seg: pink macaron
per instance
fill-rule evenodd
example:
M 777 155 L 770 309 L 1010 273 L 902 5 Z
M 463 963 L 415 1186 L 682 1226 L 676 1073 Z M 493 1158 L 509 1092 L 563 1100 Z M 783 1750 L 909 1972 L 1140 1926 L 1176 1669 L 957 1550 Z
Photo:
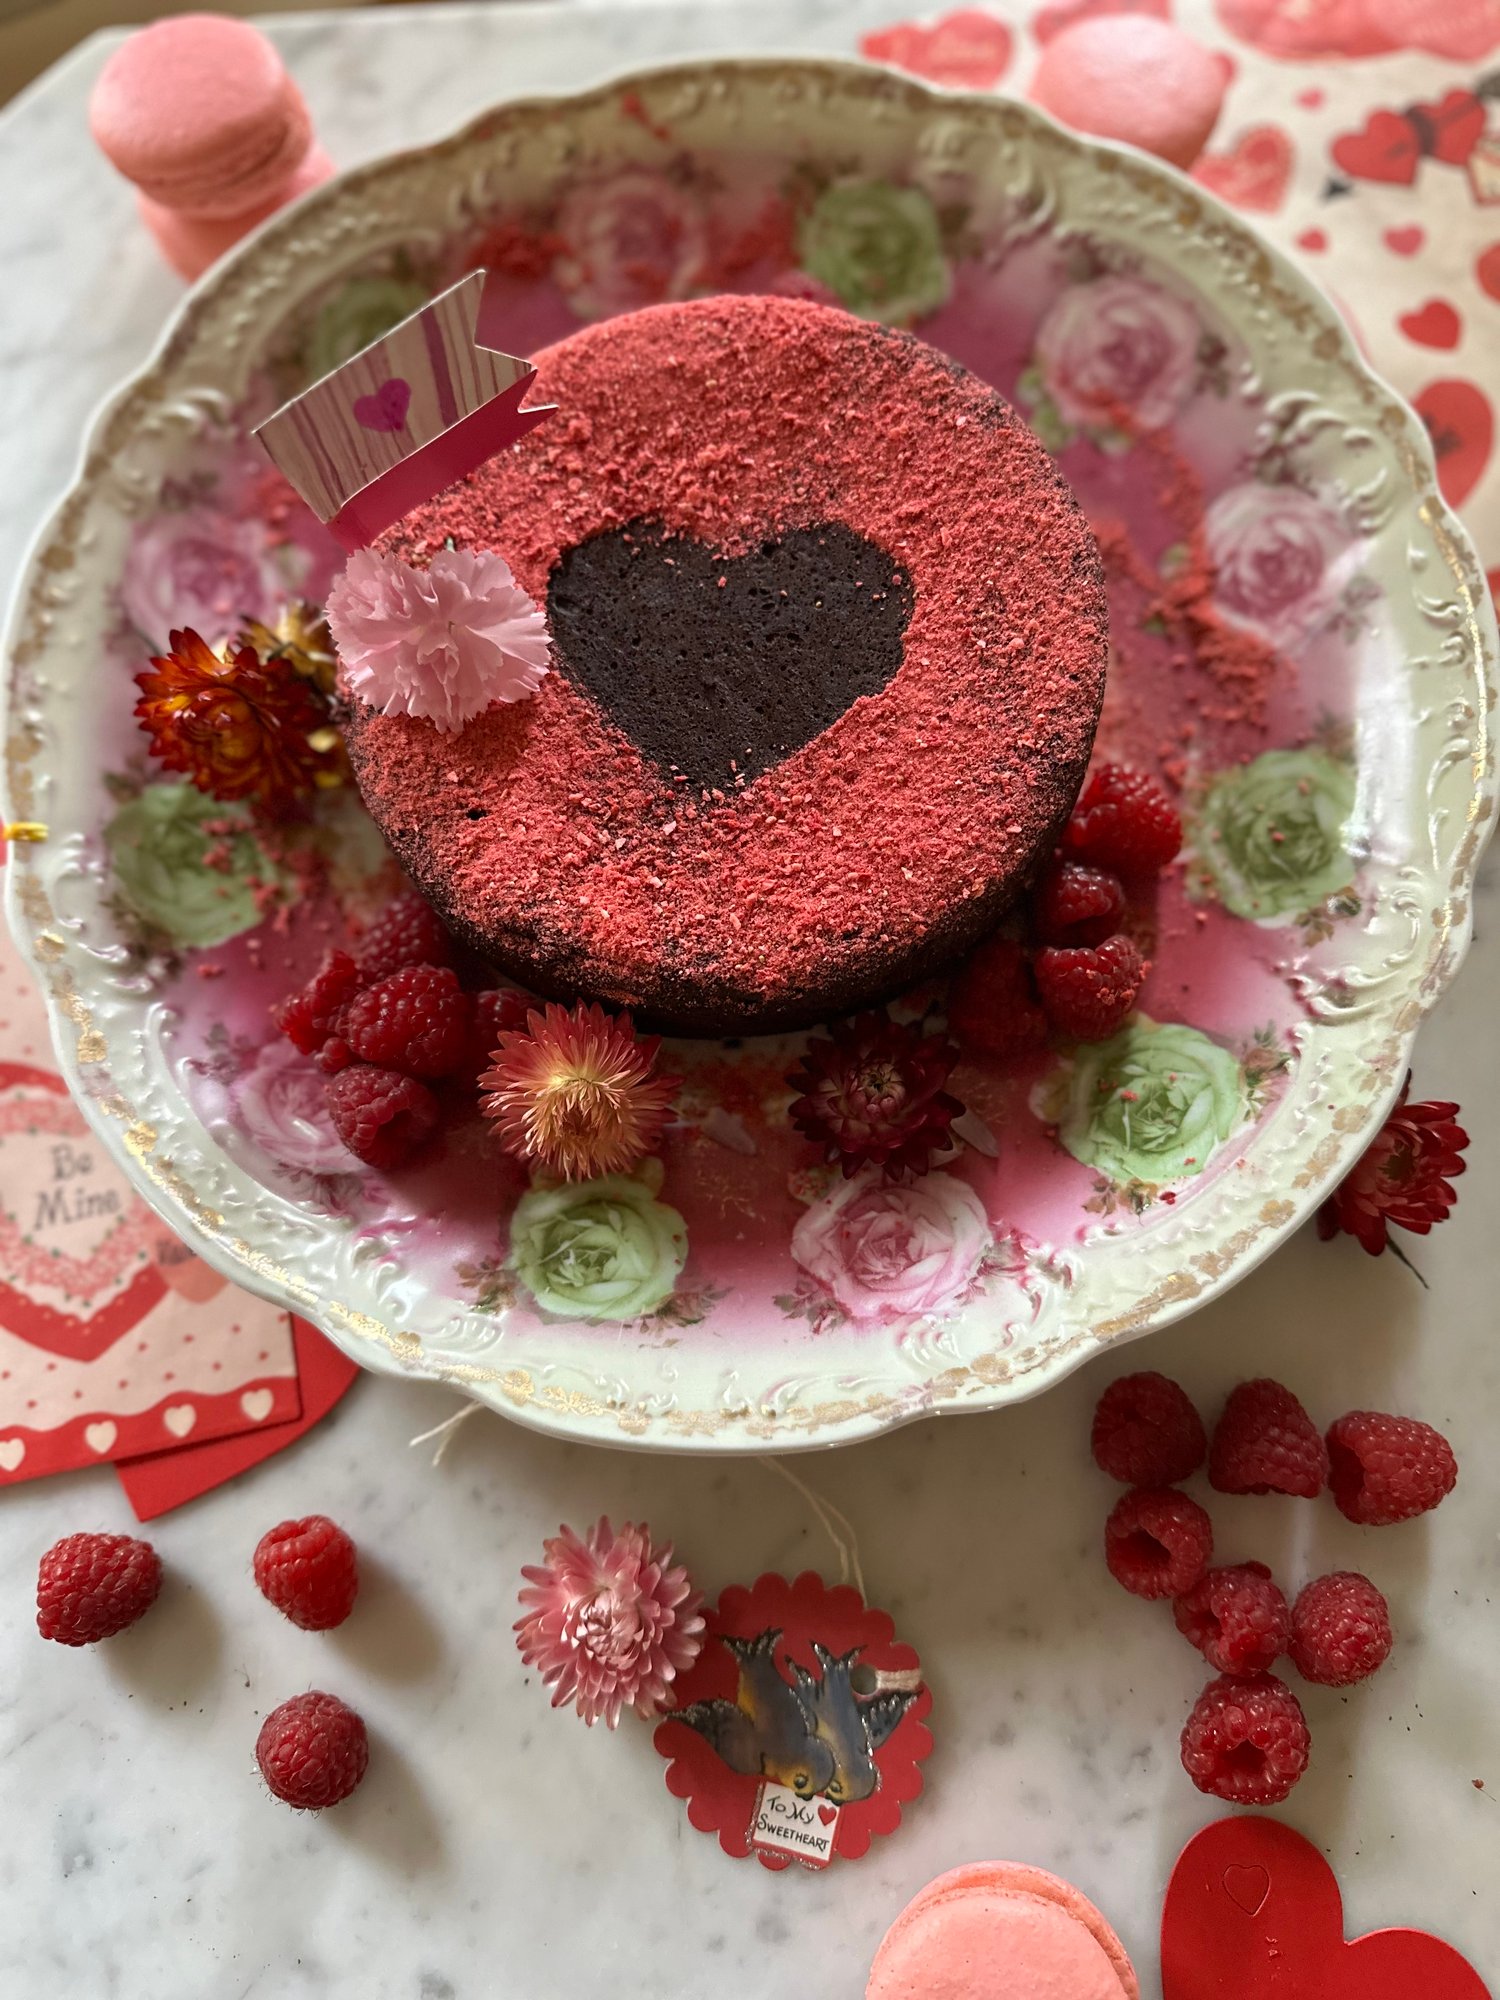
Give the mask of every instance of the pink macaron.
M 1185 169 L 1190 168 L 1203 149 L 1219 116 L 1226 88 L 1227 63 L 1171 23 L 1141 14 L 1117 14 L 1082 20 L 1061 31 L 1045 46 L 1028 92 L 1031 100 L 1067 126 L 1091 135 L 1129 143 Z
M 185 279 L 195 280 L 257 225 L 286 204 L 326 180 L 336 169 L 322 148 L 314 144 L 301 165 L 274 198 L 241 215 L 228 218 L 213 218 L 190 215 L 162 206 L 140 191 L 136 201 L 142 218 L 169 264 Z
M 934 1879 L 899 1915 L 878 1948 L 866 1990 L 866 2000 L 1038 2000 L 1139 2000 L 1138 1981 L 1123 1947 L 1099 1911 L 1074 1887 L 1049 1873 L 1023 1864 L 997 1861 L 964 1865 Z
M 269 213 L 307 161 L 313 142 L 308 109 L 271 42 L 246 22 L 208 14 L 188 14 L 158 21 L 131 36 L 114 52 L 98 78 L 90 99 L 90 127 L 101 149 L 149 201 L 178 214 L 207 219 L 239 219 L 258 208 Z

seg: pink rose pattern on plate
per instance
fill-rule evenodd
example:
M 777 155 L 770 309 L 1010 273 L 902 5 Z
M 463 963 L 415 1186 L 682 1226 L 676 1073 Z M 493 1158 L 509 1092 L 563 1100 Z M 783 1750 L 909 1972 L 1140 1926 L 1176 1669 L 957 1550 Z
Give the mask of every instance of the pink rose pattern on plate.
M 961 200 L 936 206 L 874 181 L 862 190 L 861 214 L 887 213 L 904 227 L 899 278 L 938 303 L 917 329 L 1024 403 L 1089 506 L 1136 540 L 1134 583 L 1168 584 L 1197 549 L 1225 627 L 1267 642 L 1283 668 L 1258 735 L 1227 721 L 1161 767 L 1184 784 L 1188 812 L 1223 794 L 1226 824 L 1197 831 L 1207 861 L 1163 893 L 1154 991 L 1190 990 L 1195 1026 L 1141 1019 L 1115 1050 L 1062 1066 L 1046 1055 L 1017 1077 L 966 1064 L 956 1085 L 992 1142 L 909 1185 L 822 1179 L 785 1123 L 783 1075 L 795 1057 L 684 1049 L 698 1103 L 713 1109 L 670 1129 L 649 1185 L 549 1220 L 559 1239 L 583 1227 L 602 1266 L 640 1268 L 662 1302 L 633 1324 L 645 1339 L 733 1321 L 806 1338 L 832 1323 L 919 1329 L 1089 1228 L 1121 1229 L 1161 1197 L 1190 1201 L 1193 1183 L 1230 1165 L 1294 1057 L 1297 1011 L 1281 969 L 1296 948 L 1321 948 L 1359 907 L 1356 858 L 1340 852 L 1342 799 L 1353 789 L 1347 734 L 1336 719 L 1348 676 L 1345 647 L 1369 641 L 1360 616 L 1360 541 L 1344 495 L 1317 488 L 1283 437 L 1267 443 L 1263 411 L 1228 394 L 1233 356 L 1181 279 L 1140 266 L 1104 240 L 976 239 Z M 437 260 L 402 267 L 433 291 L 478 260 L 500 270 L 521 347 L 535 347 L 588 318 L 719 289 L 769 289 L 836 302 L 828 282 L 798 267 L 799 233 L 839 173 L 736 160 L 734 172 L 678 156 L 667 169 L 598 169 L 539 211 L 481 215 Z M 480 1309 L 547 1315 L 508 1248 L 506 1224 L 525 1183 L 494 1156 L 478 1120 L 451 1128 L 440 1153 L 396 1188 L 357 1169 L 329 1127 L 318 1075 L 285 1043 L 265 1041 L 265 1003 L 321 950 L 325 932 L 295 912 L 276 980 L 248 964 L 242 939 L 214 954 L 245 981 L 179 982 L 174 993 L 223 1117 L 303 1198 L 349 1219 L 424 1276 Z M 266 614 L 306 558 L 269 489 L 256 492 L 221 450 L 222 483 L 208 476 L 136 525 L 120 597 L 128 619 L 153 641 L 168 622 Z M 1131 438 L 1167 434 L 1204 488 L 1188 543 L 1154 515 L 1158 471 Z M 1123 686 L 1181 685 L 1123 571 L 1116 610 Z M 824 265 L 857 297 L 868 293 L 865 241 L 823 204 Z M 1128 1072 L 1154 1123 L 1145 1147 L 1092 1113 Z M 1227 25 L 1272 48 L 1278 10 L 1222 0 Z M 1281 847 L 1274 882 L 1256 874 L 1282 821 L 1295 827 L 1295 868 Z M 666 1254 L 666 1216 L 684 1227 L 688 1264 Z M 1188 1072 L 1193 1131 L 1171 1127 Z M 1383 0 L 1338 0 L 1352 14 L 1378 13 Z M 1180 1176 L 1174 1187 L 1151 1177 L 1152 1157 Z M 1287 914 L 1269 924 L 1243 915 L 1273 905 Z M 1295 907 L 1299 869 L 1310 908 Z M 996 1346 L 1011 1338 L 997 1311 Z

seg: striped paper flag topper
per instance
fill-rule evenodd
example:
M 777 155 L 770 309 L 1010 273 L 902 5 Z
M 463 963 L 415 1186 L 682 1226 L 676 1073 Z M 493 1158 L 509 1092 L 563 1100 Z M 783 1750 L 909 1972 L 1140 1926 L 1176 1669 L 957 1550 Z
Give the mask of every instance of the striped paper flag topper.
M 406 513 L 523 436 L 555 407 L 520 408 L 535 371 L 531 363 L 488 344 L 482 336 L 485 272 L 475 271 L 276 412 L 254 432 L 275 464 L 347 549 L 362 547 Z

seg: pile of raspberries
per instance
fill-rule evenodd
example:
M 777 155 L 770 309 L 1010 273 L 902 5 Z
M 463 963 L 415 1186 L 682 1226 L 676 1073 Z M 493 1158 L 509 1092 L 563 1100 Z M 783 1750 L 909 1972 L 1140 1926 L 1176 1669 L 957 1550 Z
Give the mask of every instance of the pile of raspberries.
M 421 895 L 409 890 L 400 894 L 363 935 L 355 952 L 331 949 L 311 981 L 272 1009 L 277 1026 L 328 1074 L 327 1101 L 340 1140 L 361 1160 L 379 1169 L 394 1169 L 415 1154 L 436 1131 L 443 1113 L 436 1087 L 449 1082 L 474 1091 L 503 1030 L 524 1028 L 529 1000 L 515 988 L 467 992 L 453 963 L 458 953 L 453 940 Z
M 1105 1528 L 1105 1562 L 1123 1588 L 1145 1599 L 1171 1598 L 1177 1628 L 1219 1675 L 1200 1695 L 1181 1734 L 1181 1761 L 1199 1790 L 1240 1805 L 1270 1805 L 1284 1801 L 1307 1767 L 1311 1736 L 1297 1695 L 1269 1669 L 1285 1654 L 1305 1681 L 1325 1687 L 1350 1687 L 1375 1673 L 1391 1652 L 1392 1632 L 1386 1598 L 1362 1573 L 1338 1572 L 1311 1580 L 1290 1604 L 1265 1565 L 1255 1562 L 1212 1568 L 1213 1532 L 1209 1514 L 1177 1486 L 1207 1462 L 1209 1485 L 1234 1495 L 1278 1493 L 1313 1499 L 1327 1489 L 1343 1516 L 1360 1525 L 1385 1527 L 1434 1509 L 1454 1487 L 1458 1469 L 1451 1446 L 1437 1430 L 1414 1419 L 1360 1410 L 1341 1416 L 1323 1436 L 1292 1392 L 1273 1380 L 1253 1380 L 1233 1389 L 1210 1441 L 1199 1413 L 1178 1384 L 1154 1372 L 1122 1377 L 1106 1390 L 1096 1409 L 1090 1443 L 1100 1470 L 1131 1487 L 1110 1515 Z
M 1000 934 L 982 944 L 953 981 L 948 1011 L 949 1029 L 968 1046 L 1005 1059 L 1041 1047 L 1050 1033 L 1076 1041 L 1106 1041 L 1129 1017 L 1150 967 L 1127 927 L 1127 912 L 1178 854 L 1182 840 L 1182 820 L 1163 789 L 1148 775 L 1106 763 L 1093 771 L 1064 832 L 1057 854 L 1033 892 L 1027 914 L 1028 942 Z
M 42 1555 L 37 1574 L 37 1624 L 43 1638 L 77 1648 L 111 1638 L 137 1622 L 156 1603 L 164 1577 L 161 1559 L 151 1543 L 124 1535 L 86 1532 L 67 1536 Z M 341 1802 L 361 1783 L 369 1761 L 365 1721 L 337 1696 L 312 1689 L 284 1701 L 266 1716 L 256 1742 L 257 1763 L 272 1795 L 296 1809 L 320 1809 Z M 306 1630 L 322 1631 L 341 1625 L 352 1611 L 358 1589 L 357 1551 L 351 1536 L 324 1515 L 282 1522 L 268 1531 L 254 1550 L 253 1573 L 261 1593 L 294 1624 Z

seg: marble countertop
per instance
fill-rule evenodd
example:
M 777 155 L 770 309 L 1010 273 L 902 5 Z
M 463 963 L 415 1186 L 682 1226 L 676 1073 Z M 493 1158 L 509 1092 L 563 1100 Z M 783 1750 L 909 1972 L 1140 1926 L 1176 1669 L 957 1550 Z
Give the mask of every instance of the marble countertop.
M 39 2000 L 463 2000 L 519 1992 L 549 2000 L 795 1993 L 858 2000 L 875 1943 L 900 1906 L 930 1876 L 967 1858 L 1014 1856 L 1067 1874 L 1109 1913 L 1153 1994 L 1162 1888 L 1179 1846 L 1215 1813 L 1176 1763 L 1179 1724 L 1205 1675 L 1161 1611 L 1125 1596 L 1102 1569 L 1100 1527 L 1115 1494 L 1087 1460 L 1088 1412 L 1119 1362 L 1104 1361 L 1041 1399 L 998 1415 L 944 1419 L 797 1465 L 855 1524 L 870 1592 L 922 1652 L 936 1700 L 926 1791 L 897 1836 L 822 1877 L 728 1861 L 667 1794 L 647 1727 L 587 1732 L 526 1682 L 509 1638 L 518 1570 L 562 1519 L 645 1518 L 678 1546 L 709 1592 L 767 1569 L 835 1566 L 806 1501 L 761 1462 L 663 1459 L 565 1446 L 476 1414 L 437 1469 L 407 1441 L 455 1407 L 434 1389 L 366 1378 L 308 1442 L 154 1527 L 171 1579 L 153 1617 L 106 1648 L 49 1654 L 30 1625 L 35 1557 L 60 1533 L 131 1523 L 106 1471 L 15 1488 L 0 1504 L 0 1991 Z M 1429 1521 L 1364 1535 L 1324 1507 L 1269 1498 L 1215 1504 L 1222 1556 L 1265 1558 L 1288 1576 L 1367 1566 L 1389 1594 L 1402 1643 L 1377 1681 L 1345 1695 L 1309 1690 L 1314 1765 L 1283 1813 L 1328 1853 L 1343 1881 L 1350 1932 L 1407 1922 L 1451 1938 L 1493 1982 L 1500 1972 L 1500 1736 L 1494 1693 L 1500 1562 L 1500 1344 L 1497 1339 L 1500 1082 L 1492 997 L 1500 977 L 1492 858 L 1473 959 L 1422 1035 L 1418 1092 L 1459 1098 L 1476 1142 L 1457 1217 L 1411 1253 L 1429 1281 L 1305 1231 L 1229 1295 L 1129 1357 L 1177 1375 L 1207 1407 L 1246 1374 L 1279 1375 L 1325 1420 L 1353 1405 L 1412 1410 L 1449 1431 L 1464 1467 L 1457 1495 Z M 0 230 L 7 280 L 0 346 L 0 591 L 8 590 L 25 536 L 65 485 L 90 406 L 146 354 L 179 294 L 84 134 L 84 98 L 113 38 L 96 39 L 0 116 Z M 435 136 L 502 94 L 587 81 L 638 60 L 751 46 L 851 51 L 860 28 L 896 10 L 875 0 L 758 0 L 753 8 L 615 0 L 613 5 L 390 9 L 271 22 L 340 162 Z M 375 1749 L 364 1788 L 336 1814 L 296 1819 L 267 1800 L 252 1766 L 260 1716 L 309 1684 L 339 1691 L 369 1719 Z M 356 1616 L 336 1635 L 303 1635 L 266 1609 L 248 1576 L 254 1541 L 280 1517 L 329 1511 L 360 1539 L 368 1578 Z

